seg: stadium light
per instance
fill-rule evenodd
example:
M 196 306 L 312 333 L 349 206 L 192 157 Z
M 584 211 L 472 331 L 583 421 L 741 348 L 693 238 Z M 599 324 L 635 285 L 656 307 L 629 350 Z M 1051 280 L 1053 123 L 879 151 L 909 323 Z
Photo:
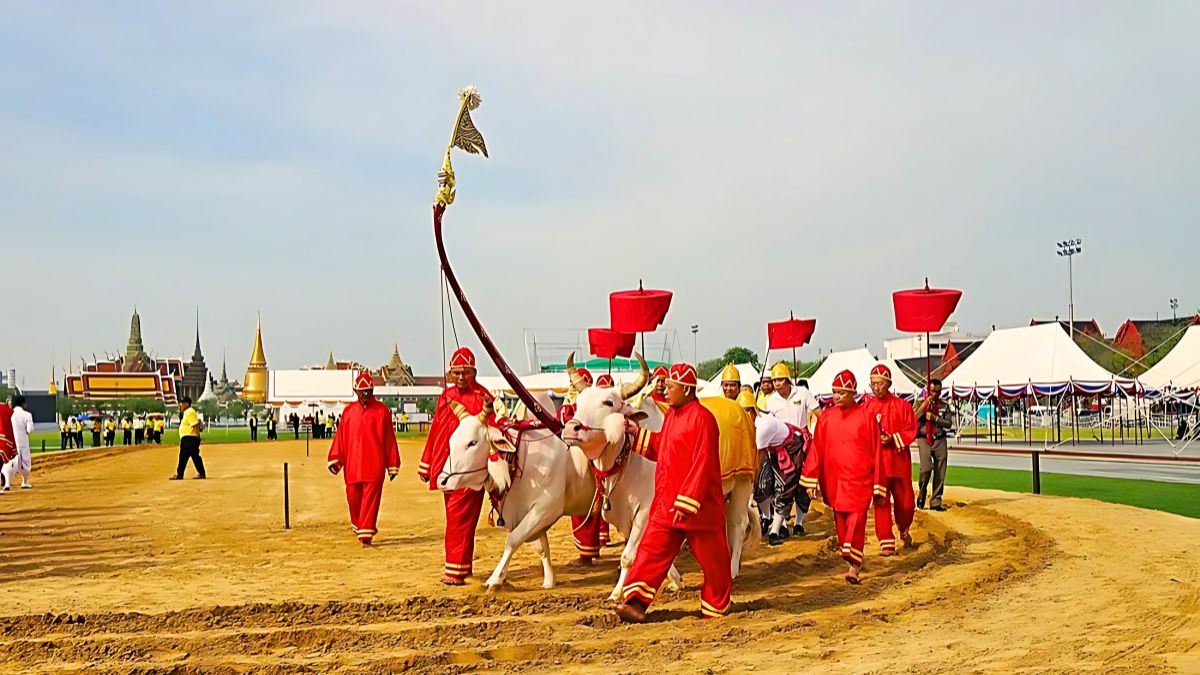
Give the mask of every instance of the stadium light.
M 1078 238 L 1062 241 L 1057 243 L 1057 254 L 1061 257 L 1066 257 L 1068 261 L 1069 283 L 1069 335 L 1073 336 L 1075 328 L 1073 316 L 1073 256 L 1082 251 L 1082 240 Z

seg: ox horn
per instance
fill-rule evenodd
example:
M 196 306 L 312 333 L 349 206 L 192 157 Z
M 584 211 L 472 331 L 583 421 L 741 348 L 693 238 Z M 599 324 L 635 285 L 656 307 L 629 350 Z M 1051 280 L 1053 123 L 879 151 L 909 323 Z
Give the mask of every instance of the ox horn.
M 646 362 L 640 353 L 634 352 L 634 356 L 638 359 L 640 369 L 639 377 L 632 383 L 622 384 L 620 390 L 621 399 L 626 399 L 640 392 L 646 385 L 649 380 L 649 369 Z
M 570 389 L 573 394 L 577 395 L 588 387 L 576 368 L 574 362 L 575 351 L 571 351 L 568 356 L 566 362 L 566 368 L 569 375 L 570 383 Z
M 466 408 L 460 403 L 456 401 L 449 401 L 449 406 L 460 421 L 464 419 L 470 415 Z

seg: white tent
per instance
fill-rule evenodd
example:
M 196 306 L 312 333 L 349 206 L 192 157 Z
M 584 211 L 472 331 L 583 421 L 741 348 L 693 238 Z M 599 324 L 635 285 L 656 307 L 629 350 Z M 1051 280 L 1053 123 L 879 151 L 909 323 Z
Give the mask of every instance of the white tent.
M 568 374 L 563 371 L 538 373 L 518 376 L 523 385 L 531 391 L 548 391 L 561 397 L 569 390 L 570 383 Z M 496 393 L 502 392 L 512 394 L 512 390 L 505 379 L 499 376 L 482 376 L 477 378 L 478 383 L 489 391 Z M 617 384 L 629 383 L 635 381 L 640 375 L 639 371 L 615 371 L 611 374 Z M 598 378 L 604 373 L 592 371 L 593 377 Z
M 843 370 L 850 370 L 857 378 L 860 393 L 869 392 L 869 379 L 870 371 L 878 362 L 866 348 L 830 353 L 813 374 L 808 379 L 810 391 L 817 396 L 831 396 L 833 392 L 832 386 L 834 378 Z M 888 366 L 893 369 L 893 378 L 899 377 L 898 369 L 893 362 Z M 898 387 L 893 393 L 912 393 L 908 391 L 900 391 Z
M 734 365 L 738 370 L 742 385 L 747 385 L 753 387 L 760 381 L 760 369 L 748 363 Z M 718 373 L 713 380 L 699 390 L 698 396 L 703 398 L 710 397 L 717 397 L 722 395 L 720 373 Z
M 324 414 L 340 414 L 346 405 L 357 400 L 353 390 L 354 370 L 270 370 L 268 374 L 267 403 L 280 409 L 281 417 L 295 411 L 302 416 L 310 414 L 315 410 L 319 410 Z
M 944 387 L 958 397 L 977 395 L 985 397 L 991 396 L 997 386 L 1002 387 L 1006 396 L 1014 396 L 1032 392 L 1029 388 L 1037 388 L 1038 394 L 1057 393 L 1068 385 L 1076 391 L 1096 394 L 1109 392 L 1115 384 L 1126 388 L 1134 386 L 1133 380 L 1118 378 L 1088 357 L 1068 335 L 1058 322 L 993 331 L 977 349 L 944 380 Z
M 267 401 L 275 406 L 284 403 L 349 403 L 357 400 L 353 390 L 354 370 L 270 370 L 268 377 Z
M 885 358 L 878 361 L 889 368 L 892 374 L 892 381 L 891 392 L 896 395 L 901 396 L 916 396 L 922 391 L 922 387 L 915 383 L 893 359 Z M 860 379 L 860 387 L 864 384 Z
M 1200 326 L 1190 326 L 1174 348 L 1139 378 L 1144 385 L 1159 389 L 1168 387 L 1182 389 L 1200 387 Z

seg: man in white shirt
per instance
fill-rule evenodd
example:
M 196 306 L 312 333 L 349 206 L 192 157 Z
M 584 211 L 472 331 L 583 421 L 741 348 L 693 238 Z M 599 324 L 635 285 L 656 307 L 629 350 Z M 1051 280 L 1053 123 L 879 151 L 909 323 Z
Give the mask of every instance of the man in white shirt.
M 793 383 L 788 365 L 781 361 L 773 367 L 771 373 L 774 392 L 766 401 L 768 412 L 778 419 L 797 428 L 810 428 L 810 423 L 819 410 L 820 405 L 816 398 L 806 386 Z M 804 535 L 803 524 L 805 515 L 811 502 L 805 490 L 796 490 L 794 499 L 797 511 L 793 535 Z M 791 509 L 790 504 L 784 515 L 790 515 Z
M 788 365 L 780 361 L 771 370 L 774 392 L 767 400 L 767 411 L 781 420 L 798 428 L 809 428 L 810 415 L 819 409 L 819 402 L 806 386 L 793 385 Z
M 19 473 L 22 477 L 21 489 L 31 489 L 29 478 L 31 471 L 31 463 L 29 435 L 34 432 L 34 424 L 32 415 L 24 409 L 26 398 L 22 395 L 16 395 L 13 399 L 12 423 L 15 443 L 17 447 L 17 455 L 0 469 L 3 473 L 4 490 L 8 491 L 13 475 Z

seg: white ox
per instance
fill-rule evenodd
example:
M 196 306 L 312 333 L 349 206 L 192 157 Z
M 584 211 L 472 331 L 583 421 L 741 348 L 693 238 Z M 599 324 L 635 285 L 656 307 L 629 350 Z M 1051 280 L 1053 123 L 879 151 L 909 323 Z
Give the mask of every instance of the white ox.
M 578 447 L 604 476 L 602 483 L 607 509 L 602 511 L 606 520 L 628 538 L 621 559 L 621 572 L 610 598 L 618 599 L 647 524 L 654 493 L 654 477 L 656 463 L 629 450 L 626 440 L 626 418 L 633 419 L 652 432 L 661 429 L 663 417 L 656 404 L 646 395 L 633 400 L 636 409 L 617 388 L 592 388 L 581 390 L 577 395 L 575 416 L 564 426 L 563 440 L 574 449 Z M 724 480 L 726 532 L 731 555 L 731 573 L 734 579 L 739 575 L 742 550 L 752 523 L 749 505 L 753 491 L 753 475 L 741 473 Z M 670 574 L 678 587 L 682 585 L 673 566 Z M 702 404 L 723 403 L 725 399 L 706 400 Z
M 499 431 L 486 425 L 486 414 L 471 416 L 459 409 L 460 424 L 449 440 L 450 451 L 446 466 L 438 480 L 439 488 L 447 491 L 465 488 L 495 490 L 504 495 L 499 509 L 503 525 L 510 530 L 501 559 L 486 584 L 490 589 L 504 585 L 513 555 L 521 545 L 531 541 L 536 546 L 543 565 L 543 588 L 553 588 L 556 583 L 546 533 L 561 516 L 586 516 L 591 512 L 596 494 L 596 480 L 582 451 L 577 448 L 569 448 L 556 436 L 545 430 L 527 431 L 514 451 L 520 472 L 514 481 L 506 461 L 489 461 L 489 455 L 496 444 L 504 444 Z M 646 506 L 653 493 L 652 463 L 651 472 L 644 480 L 631 481 L 626 489 L 649 489 Z M 554 409 L 548 394 L 534 394 L 545 409 Z M 640 539 L 641 533 L 617 527 L 629 541 Z M 645 384 L 645 373 L 640 381 L 626 386 L 627 395 Z M 678 583 L 680 575 L 672 569 L 672 579 Z M 614 490 L 614 496 L 623 494 L 622 490 Z

